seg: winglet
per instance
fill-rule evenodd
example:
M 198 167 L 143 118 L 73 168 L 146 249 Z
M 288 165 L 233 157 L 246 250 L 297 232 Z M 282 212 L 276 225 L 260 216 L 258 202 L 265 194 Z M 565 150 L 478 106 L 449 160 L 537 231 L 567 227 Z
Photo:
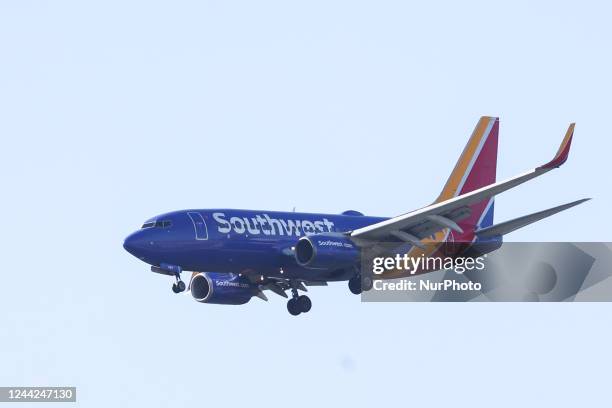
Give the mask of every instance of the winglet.
M 565 163 L 568 157 L 573 136 L 574 133 L 575 123 L 571 123 L 569 126 L 564 138 L 554 158 L 549 162 L 537 168 L 540 169 L 551 169 L 559 167 Z

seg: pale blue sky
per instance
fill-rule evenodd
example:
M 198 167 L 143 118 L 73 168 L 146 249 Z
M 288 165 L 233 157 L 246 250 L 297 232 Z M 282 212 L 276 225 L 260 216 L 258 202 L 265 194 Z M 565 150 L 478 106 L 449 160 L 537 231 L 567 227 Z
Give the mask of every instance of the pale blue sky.
M 585 197 L 595 200 L 508 236 L 508 240 L 610 241 L 609 129 L 612 83 L 610 7 L 604 2 L 414 2 L 266 2 L 4 1 L 0 3 L 0 134 L 2 138 L 2 277 L 0 281 L 0 385 L 77 385 L 79 406 L 298 406 L 442 406 L 606 405 L 609 398 L 610 304 L 361 304 L 344 283 L 312 289 L 313 311 L 295 319 L 286 312 L 284 300 L 273 296 L 267 304 L 256 298 L 244 307 L 203 305 L 171 292 L 169 279 L 155 274 L 121 248 L 123 238 L 149 217 L 172 209 L 219 207 L 332 212 L 354 209 L 373 215 L 395 215 L 429 203 L 436 196 L 480 115 L 500 115 L 499 178 L 515 175 L 552 157 L 569 122 L 578 122 L 571 156 L 565 167 L 497 198 L 496 221 Z

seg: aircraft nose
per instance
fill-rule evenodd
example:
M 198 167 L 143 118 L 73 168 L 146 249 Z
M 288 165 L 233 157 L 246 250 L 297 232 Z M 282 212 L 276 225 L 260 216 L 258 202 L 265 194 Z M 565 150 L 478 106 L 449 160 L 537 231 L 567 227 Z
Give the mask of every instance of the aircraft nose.
M 143 242 L 142 238 L 138 232 L 135 232 L 127 237 L 124 241 L 123 246 L 125 250 L 136 257 L 140 257 L 143 249 Z
M 126 237 L 123 244 L 124 249 L 128 252 L 132 254 L 135 248 L 133 235 L 129 235 L 131 236 Z

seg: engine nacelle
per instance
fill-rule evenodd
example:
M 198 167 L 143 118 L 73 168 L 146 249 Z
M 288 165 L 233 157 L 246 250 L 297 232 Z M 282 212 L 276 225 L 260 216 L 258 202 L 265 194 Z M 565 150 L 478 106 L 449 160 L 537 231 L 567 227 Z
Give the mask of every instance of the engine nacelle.
M 195 275 L 191 280 L 190 289 L 192 295 L 195 300 L 202 303 L 234 305 L 246 304 L 257 292 L 258 288 L 245 278 L 233 273 L 222 273 L 206 272 Z
M 333 269 L 345 267 L 359 262 L 360 254 L 359 248 L 348 238 L 344 234 L 326 233 L 322 233 L 303 237 L 299 239 L 295 247 L 295 257 L 296 261 L 300 266 L 311 269 Z

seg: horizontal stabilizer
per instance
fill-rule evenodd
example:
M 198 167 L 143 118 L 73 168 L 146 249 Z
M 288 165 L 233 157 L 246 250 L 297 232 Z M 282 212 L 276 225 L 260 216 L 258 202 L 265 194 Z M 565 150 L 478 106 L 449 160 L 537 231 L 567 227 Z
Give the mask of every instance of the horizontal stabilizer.
M 476 235 L 480 238 L 486 238 L 504 235 L 523 227 L 543 219 L 560 212 L 590 200 L 590 198 L 586 198 L 538 212 L 501 223 L 476 231 Z

